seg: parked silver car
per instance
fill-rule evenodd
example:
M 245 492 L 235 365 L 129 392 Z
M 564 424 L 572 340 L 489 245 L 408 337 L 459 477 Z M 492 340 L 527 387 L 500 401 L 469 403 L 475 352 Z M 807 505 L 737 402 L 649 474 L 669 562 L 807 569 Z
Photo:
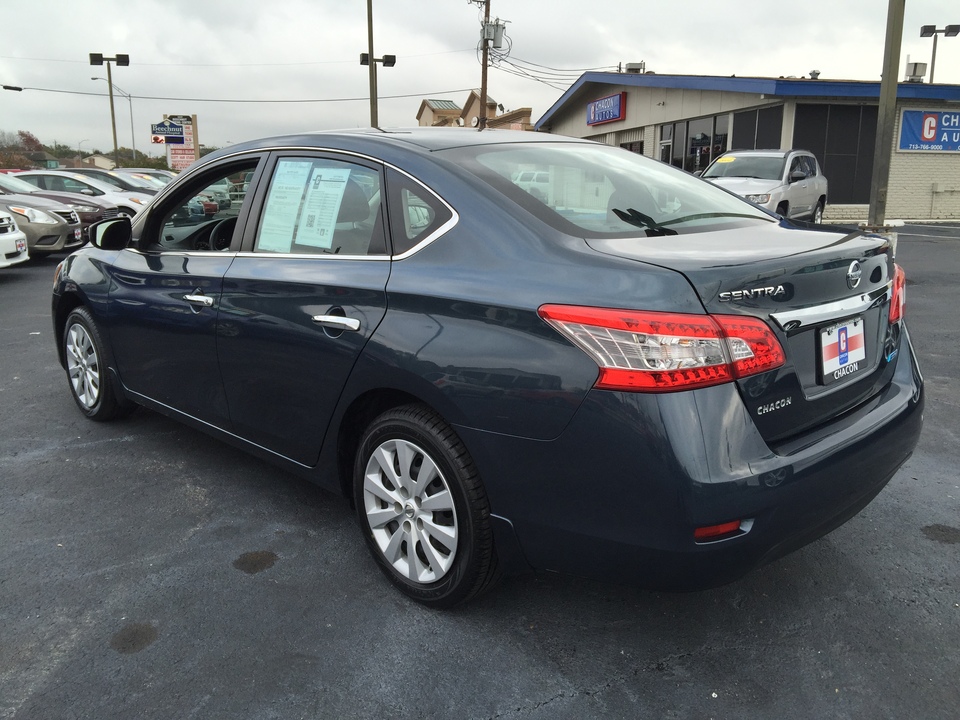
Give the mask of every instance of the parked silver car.
M 111 202 L 117 206 L 119 214 L 131 217 L 137 214 L 153 198 L 150 194 L 138 191 L 126 191 L 101 181 L 93 177 L 68 171 L 42 170 L 16 172 L 15 176 L 41 189 L 76 193 Z
M 84 242 L 80 219 L 76 211 L 60 202 L 31 194 L 0 193 L 0 210 L 11 214 L 20 230 L 26 236 L 31 256 L 78 249 Z
M 703 172 L 702 177 L 750 201 L 782 216 L 793 219 L 808 219 L 815 223 L 821 223 L 827 197 L 828 183 L 821 171 L 815 156 L 806 150 L 742 150 L 732 151 L 720 156 Z

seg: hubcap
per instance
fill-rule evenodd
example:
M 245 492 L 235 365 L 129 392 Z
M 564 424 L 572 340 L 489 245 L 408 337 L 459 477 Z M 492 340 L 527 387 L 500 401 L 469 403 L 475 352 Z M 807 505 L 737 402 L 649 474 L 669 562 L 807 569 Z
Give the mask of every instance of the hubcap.
M 398 573 L 412 582 L 423 584 L 438 581 L 449 571 L 455 558 L 458 539 L 457 519 L 452 496 L 446 481 L 434 462 L 421 448 L 407 441 L 395 439 L 383 443 L 372 453 L 365 470 L 363 497 L 366 518 L 376 543 L 385 558 Z
M 65 351 L 68 375 L 74 393 L 79 402 L 86 408 L 91 409 L 95 406 L 99 398 L 101 377 L 98 357 L 91 339 L 85 328 L 79 324 L 73 324 L 68 331 Z

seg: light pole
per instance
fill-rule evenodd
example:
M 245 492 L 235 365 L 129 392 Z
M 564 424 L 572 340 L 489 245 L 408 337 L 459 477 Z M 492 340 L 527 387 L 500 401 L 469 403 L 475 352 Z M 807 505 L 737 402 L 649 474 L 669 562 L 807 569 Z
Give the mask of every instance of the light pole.
M 933 37 L 933 42 L 932 55 L 930 69 L 930 83 L 934 83 L 934 74 L 936 58 L 937 44 L 938 34 L 943 34 L 947 37 L 954 37 L 960 34 L 960 24 L 946 25 L 943 29 L 938 28 L 934 25 L 922 25 L 920 32 L 920 37 Z
M 89 139 L 84 139 L 78 142 L 78 167 L 82 167 L 82 144 L 89 141 Z
M 393 67 L 396 63 L 396 55 L 385 55 L 381 58 L 375 58 L 374 54 L 373 35 L 372 0 L 367 0 L 368 30 L 368 53 L 361 53 L 360 60 L 360 65 L 369 65 L 370 106 L 371 126 L 375 128 L 379 126 L 377 100 L 377 88 L 376 63 L 381 63 L 386 67 Z
M 115 115 L 111 62 L 116 62 L 117 66 L 129 66 L 129 55 L 125 54 L 118 54 L 114 57 L 104 57 L 104 55 L 99 53 L 89 53 L 89 59 L 90 65 L 102 66 L 106 62 L 107 70 L 107 79 L 109 87 L 110 110 L 111 116 L 111 124 L 113 137 L 114 157 L 115 166 L 119 165 L 119 159 Z
M 131 138 L 133 158 L 135 165 L 136 163 L 136 154 L 134 124 L 132 105 L 132 96 L 121 88 L 113 84 L 113 88 L 117 91 L 124 97 L 128 98 L 129 107 L 131 130 Z M 97 77 L 91 77 L 91 80 L 102 80 L 107 81 L 107 78 Z

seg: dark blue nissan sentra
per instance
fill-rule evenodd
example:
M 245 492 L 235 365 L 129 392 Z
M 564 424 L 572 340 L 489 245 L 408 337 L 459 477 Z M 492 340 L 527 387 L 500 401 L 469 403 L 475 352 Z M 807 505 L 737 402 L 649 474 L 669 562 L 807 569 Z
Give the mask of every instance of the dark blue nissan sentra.
M 93 420 L 119 418 L 139 405 L 163 413 L 343 494 L 354 504 L 369 548 L 387 577 L 407 596 L 433 607 L 452 607 L 490 588 L 504 573 L 531 569 L 557 571 L 665 589 L 688 590 L 719 585 L 828 533 L 858 512 L 882 489 L 916 446 L 922 423 L 922 380 L 904 321 L 904 275 L 886 238 L 821 226 L 800 227 L 674 168 L 620 149 L 536 133 L 424 128 L 311 133 L 245 143 L 208 155 L 160 192 L 136 219 L 106 220 L 93 228 L 92 242 L 58 267 L 52 306 L 59 355 L 79 410 Z M 206 187 L 232 187 L 230 208 L 197 219 L 188 206 Z M 536 188 L 520 179 L 536 170 Z

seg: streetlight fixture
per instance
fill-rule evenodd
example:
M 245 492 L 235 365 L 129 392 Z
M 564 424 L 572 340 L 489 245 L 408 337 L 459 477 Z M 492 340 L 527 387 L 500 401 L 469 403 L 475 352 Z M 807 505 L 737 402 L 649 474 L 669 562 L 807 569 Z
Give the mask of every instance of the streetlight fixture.
M 117 91 L 124 97 L 128 98 L 129 107 L 131 130 L 131 140 L 134 163 L 136 164 L 136 154 L 134 124 L 132 105 L 132 96 L 121 88 L 113 84 L 113 88 Z M 100 80 L 107 81 L 107 78 L 97 77 L 91 77 L 91 80 Z
M 83 139 L 78 142 L 78 158 L 77 163 L 78 167 L 82 167 L 82 144 L 85 142 L 89 142 L 89 139 Z
M 113 87 L 112 79 L 111 62 L 116 62 L 117 66 L 129 66 L 129 55 L 125 54 L 118 54 L 114 57 L 106 57 L 102 54 L 98 53 L 89 53 L 89 60 L 91 66 L 101 66 L 106 62 L 107 70 L 107 80 L 110 88 L 109 93 L 112 132 L 113 136 L 114 154 L 114 159 L 115 165 L 119 165 L 119 159 L 115 115 Z
M 377 88 L 376 63 L 381 63 L 386 67 L 393 67 L 396 63 L 396 55 L 385 55 L 381 58 L 376 58 L 374 54 L 373 35 L 372 0 L 367 0 L 368 30 L 368 53 L 361 53 L 360 65 L 369 65 L 370 105 L 371 127 L 379 127 L 377 100 Z
M 954 37 L 960 34 L 960 24 L 948 25 L 941 29 L 933 25 L 922 25 L 920 32 L 920 37 L 933 37 L 933 42 L 932 55 L 930 67 L 930 83 L 934 83 L 934 75 L 937 47 L 937 39 L 939 34 L 943 34 L 947 37 Z

